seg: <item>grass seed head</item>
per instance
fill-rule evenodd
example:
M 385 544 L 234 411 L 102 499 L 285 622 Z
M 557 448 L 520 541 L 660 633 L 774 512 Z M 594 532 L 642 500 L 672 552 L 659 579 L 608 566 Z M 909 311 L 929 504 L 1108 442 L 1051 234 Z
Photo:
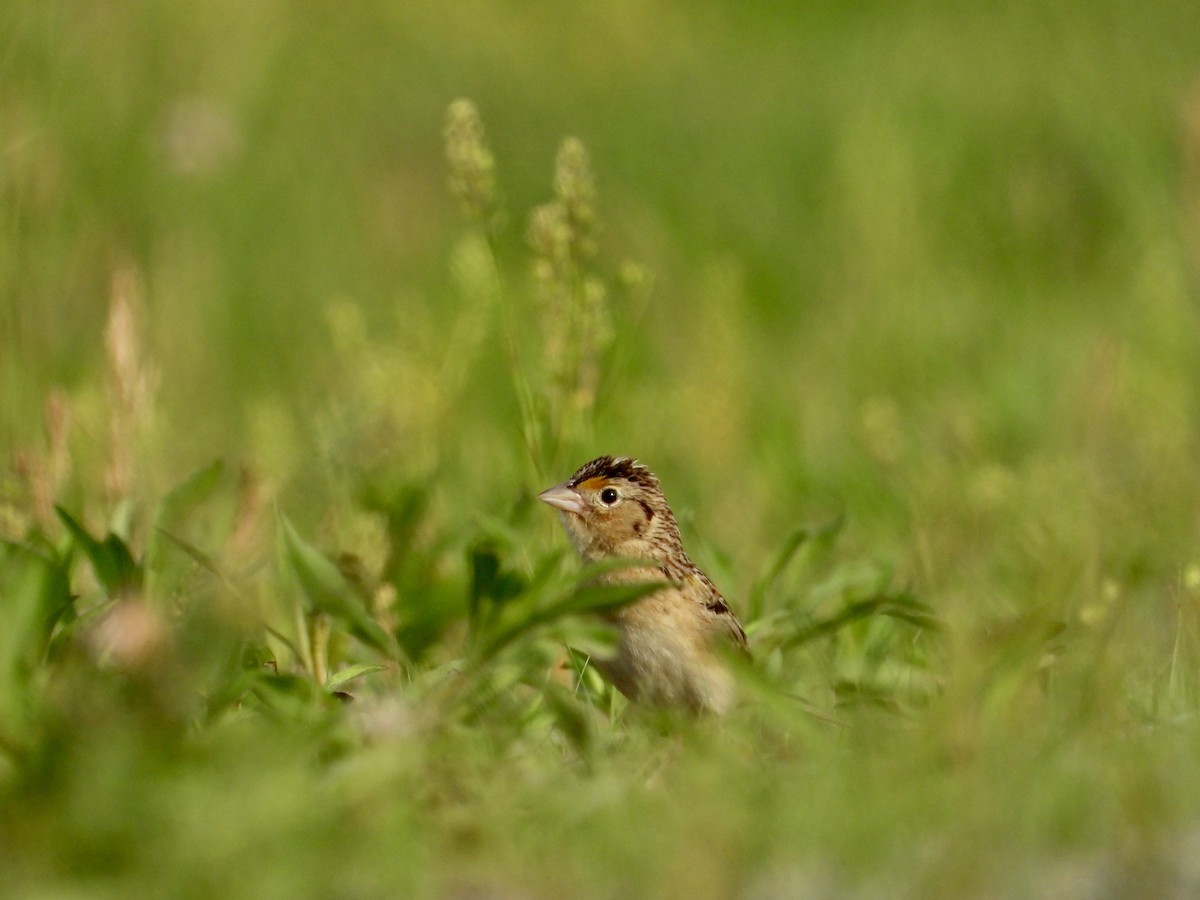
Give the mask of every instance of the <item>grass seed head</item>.
M 142 277 L 133 265 L 127 263 L 117 268 L 112 280 L 109 311 L 105 332 L 105 344 L 107 359 L 107 382 L 111 407 L 111 452 L 106 481 L 110 494 L 119 498 L 128 497 L 132 492 L 135 467 L 139 447 L 148 428 L 157 376 L 146 360 L 142 338 L 144 314 Z
M 593 234 L 595 222 L 595 185 L 588 154 L 582 141 L 574 137 L 568 137 L 561 143 L 556 159 L 554 178 L 554 188 L 556 199 L 561 206 L 569 231 L 570 247 L 577 260 L 583 261 L 596 254 Z
M 449 184 L 451 192 L 459 201 L 468 217 L 478 220 L 486 219 L 491 215 L 495 204 L 495 185 L 494 158 L 487 145 L 483 124 L 475 105 L 467 99 L 457 99 L 449 106 L 444 133 L 447 159 L 450 171 Z

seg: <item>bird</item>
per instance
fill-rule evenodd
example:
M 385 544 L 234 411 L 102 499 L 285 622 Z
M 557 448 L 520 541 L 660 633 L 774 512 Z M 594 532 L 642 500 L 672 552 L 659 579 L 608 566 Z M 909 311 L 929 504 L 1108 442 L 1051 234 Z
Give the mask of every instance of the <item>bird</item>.
M 602 583 L 662 582 L 664 586 L 607 615 L 619 634 L 615 656 L 594 660 L 603 675 L 625 696 L 642 706 L 725 715 L 736 701 L 736 687 L 721 648 L 732 648 L 748 655 L 747 637 L 735 613 L 709 578 L 694 564 L 682 546 L 679 527 L 654 473 L 633 457 L 601 456 L 581 466 L 565 481 L 541 492 L 537 497 L 556 510 L 568 535 L 584 564 L 619 558 L 639 561 L 628 567 L 606 572 L 597 579 Z

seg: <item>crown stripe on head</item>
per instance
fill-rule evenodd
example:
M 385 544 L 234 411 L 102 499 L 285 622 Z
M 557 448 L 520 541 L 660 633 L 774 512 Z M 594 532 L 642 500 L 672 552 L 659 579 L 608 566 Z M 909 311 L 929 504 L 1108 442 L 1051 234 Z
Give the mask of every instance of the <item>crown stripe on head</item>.
M 574 487 L 589 479 L 598 477 L 609 478 L 621 478 L 648 488 L 658 488 L 658 481 L 648 468 L 633 458 L 623 457 L 602 456 L 592 460 L 578 469 L 568 482 Z

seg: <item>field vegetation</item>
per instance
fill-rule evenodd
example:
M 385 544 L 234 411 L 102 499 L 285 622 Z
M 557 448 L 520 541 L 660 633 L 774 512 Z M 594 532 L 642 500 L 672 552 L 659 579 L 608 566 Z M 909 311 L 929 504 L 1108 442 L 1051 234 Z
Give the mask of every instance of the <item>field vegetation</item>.
M 25 897 L 1189 897 L 1200 889 L 1200 6 L 1175 0 L 954 3 L 586 3 L 140 3 L 10 0 L 0 10 L 0 862 L 6 894 Z M 754 663 L 737 667 L 743 702 L 726 721 L 694 720 L 632 708 L 589 665 L 614 639 L 597 614 L 634 596 L 594 586 L 536 493 L 600 453 L 637 455 L 660 475 L 692 553 L 746 623 Z

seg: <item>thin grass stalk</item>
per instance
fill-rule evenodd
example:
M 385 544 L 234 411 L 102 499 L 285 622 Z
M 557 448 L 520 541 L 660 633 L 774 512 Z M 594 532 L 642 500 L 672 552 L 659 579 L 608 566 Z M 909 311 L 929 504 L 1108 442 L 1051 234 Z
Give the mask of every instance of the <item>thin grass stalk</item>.
M 131 500 L 136 490 L 135 473 L 139 471 L 151 418 L 157 375 L 149 363 L 143 346 L 144 302 L 141 274 L 130 262 L 117 268 L 112 278 L 109 313 L 104 336 L 107 362 L 107 386 L 111 408 L 110 429 L 110 457 L 105 479 L 110 497 L 119 503 Z
M 457 99 L 448 108 L 444 132 L 450 191 L 459 200 L 470 227 L 477 231 L 485 248 L 491 281 L 494 285 L 509 372 L 521 419 L 521 433 L 534 477 L 541 480 L 545 472 L 543 445 L 535 391 L 520 351 L 519 332 L 519 313 L 512 301 L 499 260 L 498 243 L 498 226 L 501 219 L 499 199 L 496 190 L 494 157 L 488 145 L 482 120 L 475 105 L 467 99 Z
M 328 680 L 329 666 L 329 645 L 331 633 L 331 624 L 329 616 L 323 613 L 315 613 L 310 619 L 312 674 L 315 681 L 323 686 Z

